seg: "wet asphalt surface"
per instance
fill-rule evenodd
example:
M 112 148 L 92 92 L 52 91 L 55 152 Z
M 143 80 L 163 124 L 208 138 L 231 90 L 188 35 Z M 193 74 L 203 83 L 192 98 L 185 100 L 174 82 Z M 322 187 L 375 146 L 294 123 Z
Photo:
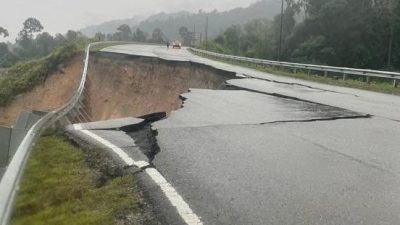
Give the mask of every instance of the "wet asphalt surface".
M 183 95 L 186 99 L 183 108 L 172 113 L 170 117 L 152 124 L 158 133 L 156 138 L 160 151 L 154 157 L 153 164 L 184 199 L 205 224 L 302 224 L 306 225 L 321 224 L 355 224 L 359 225 L 400 224 L 400 113 L 400 97 L 294 80 L 238 68 L 238 73 L 247 73 L 258 79 L 240 79 L 229 81 L 230 86 L 247 90 L 193 90 Z M 122 47 L 124 54 L 136 54 L 135 49 L 157 57 L 186 59 L 211 64 L 216 67 L 223 67 L 236 71 L 236 67 L 196 58 L 185 53 L 172 56 L 154 47 Z M 149 192 L 153 204 L 166 204 L 161 195 Z M 164 218 L 168 218 L 171 212 L 160 207 L 157 211 Z M 146 178 L 140 178 L 146 189 Z M 165 224 L 176 224 L 170 218 Z M 280 82 L 271 82 L 273 78 Z
M 400 206 L 399 178 L 400 166 L 399 141 L 400 123 L 380 118 L 362 118 L 362 114 L 329 106 L 244 91 L 226 91 L 194 90 L 187 95 L 184 108 L 173 113 L 171 117 L 154 125 L 158 130 L 158 143 L 161 150 L 156 156 L 153 162 L 156 167 L 176 188 L 186 199 L 206 224 L 397 224 L 400 220 L 399 214 Z

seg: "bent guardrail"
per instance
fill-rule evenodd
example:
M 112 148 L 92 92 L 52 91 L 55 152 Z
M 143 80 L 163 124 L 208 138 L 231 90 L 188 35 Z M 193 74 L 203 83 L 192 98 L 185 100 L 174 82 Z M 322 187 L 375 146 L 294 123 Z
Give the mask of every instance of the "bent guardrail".
M 18 186 L 33 145 L 42 132 L 51 125 L 62 117 L 66 116 L 75 106 L 78 102 L 84 90 L 87 74 L 89 60 L 90 48 L 101 43 L 101 42 L 88 45 L 85 51 L 85 55 L 83 71 L 81 81 L 79 86 L 72 98 L 65 105 L 54 111 L 48 113 L 44 116 L 36 123 L 31 127 L 25 136 L 7 167 L 7 169 L 0 182 L 0 224 L 5 225 L 8 223 L 13 207 L 13 203 L 18 190 Z
M 104 41 L 102 42 L 96 42 L 88 45 L 85 50 L 85 55 L 84 64 L 81 81 L 76 91 L 72 97 L 68 102 L 58 109 L 48 113 L 45 115 L 29 129 L 8 165 L 6 171 L 0 181 L 0 225 L 7 225 L 9 221 L 13 208 L 14 199 L 17 194 L 19 182 L 22 176 L 33 145 L 44 130 L 62 118 L 68 115 L 78 105 L 84 91 L 86 81 L 91 48 L 98 46 L 103 47 L 100 45 L 113 45 L 134 44 L 161 45 L 157 43 L 124 42 L 118 41 Z
M 44 116 L 30 128 L 22 141 L 8 165 L 6 171 L 0 181 L 0 225 L 7 225 L 9 221 L 13 208 L 13 204 L 18 191 L 19 182 L 22 176 L 33 145 L 42 132 L 50 126 L 73 111 L 73 110 L 79 103 L 84 91 L 86 81 L 91 48 L 105 44 L 108 45 L 138 44 L 157 45 L 159 44 L 132 42 L 110 41 L 104 41 L 102 42 L 96 42 L 88 45 L 85 50 L 85 54 L 84 65 L 80 84 L 74 94 L 68 102 L 58 109 L 48 113 Z
M 342 74 L 343 80 L 346 80 L 348 75 L 353 75 L 362 76 L 366 77 L 366 81 L 369 82 L 371 77 L 390 79 L 393 80 L 393 85 L 395 88 L 400 80 L 400 73 L 396 72 L 382 71 L 377 70 L 361 69 L 328 66 L 308 64 L 294 63 L 267 60 L 251 58 L 244 57 L 217 53 L 198 49 L 190 48 L 189 50 L 200 55 L 218 58 L 228 60 L 234 60 L 247 63 L 259 64 L 265 66 L 272 66 L 274 67 L 291 69 L 295 74 L 299 70 L 313 71 L 317 71 L 322 72 L 326 77 L 330 73 L 335 73 Z

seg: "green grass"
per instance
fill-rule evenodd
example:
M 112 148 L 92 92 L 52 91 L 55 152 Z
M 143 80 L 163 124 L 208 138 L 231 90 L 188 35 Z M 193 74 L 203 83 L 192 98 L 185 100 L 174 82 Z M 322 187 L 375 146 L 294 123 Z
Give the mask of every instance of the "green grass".
M 59 65 L 68 61 L 72 57 L 82 50 L 77 44 L 71 44 L 58 49 L 46 57 L 25 62 L 19 63 L 10 68 L 0 76 L 0 106 L 6 106 L 10 102 L 18 95 L 22 93 L 27 92 L 31 90 L 36 86 L 44 82 L 49 75 L 53 72 L 57 70 Z
M 237 61 L 229 61 L 220 59 L 219 61 L 230 64 L 235 65 L 241 66 L 258 70 L 264 72 L 282 76 L 289 77 L 326 84 L 345 87 L 353 88 L 372 91 L 390 94 L 396 95 L 400 95 L 400 87 L 394 88 L 393 85 L 392 80 L 385 80 L 378 78 L 372 78 L 370 83 L 365 82 L 363 77 L 349 76 L 349 79 L 343 81 L 341 75 L 334 75 L 330 74 L 327 78 L 321 75 L 313 74 L 309 74 L 302 72 L 294 73 L 290 71 L 286 70 L 282 70 L 274 69 L 270 67 L 262 67 L 252 63 L 250 64 Z M 206 57 L 215 60 L 215 58 Z
M 90 170 L 85 162 L 85 153 L 81 150 L 73 146 L 66 140 L 62 137 L 52 135 L 43 137 L 39 140 L 33 151 L 27 166 L 16 201 L 16 207 L 12 217 L 11 225 L 24 225 L 28 224 L 33 225 L 43 224 L 50 225 L 102 225 L 117 224 L 120 218 L 127 212 L 134 213 L 139 211 L 138 201 L 133 189 L 134 183 L 132 175 L 128 175 L 109 181 L 100 187 L 95 187 Z

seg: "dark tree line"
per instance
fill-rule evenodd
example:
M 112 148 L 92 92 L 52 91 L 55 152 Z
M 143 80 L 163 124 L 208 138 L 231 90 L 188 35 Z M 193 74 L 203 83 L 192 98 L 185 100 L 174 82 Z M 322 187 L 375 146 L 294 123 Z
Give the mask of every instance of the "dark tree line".
M 281 60 L 299 62 L 374 69 L 400 69 L 400 5 L 397 0 L 286 0 L 285 10 L 282 16 L 283 23 Z M 242 26 L 233 26 L 227 29 L 212 42 L 207 45 L 217 51 L 253 57 L 278 60 L 279 39 L 281 15 L 277 15 L 273 20 L 254 20 Z
M 70 43 L 84 42 L 88 39 L 79 32 L 69 30 L 65 35 L 59 34 L 53 36 L 47 32 L 42 32 L 44 28 L 40 22 L 40 21 L 35 18 L 27 18 L 23 24 L 23 28 L 18 35 L 15 43 L 8 43 L 0 42 L 0 67 L 9 67 L 20 61 L 46 56 L 56 48 L 63 46 Z M 7 37 L 9 34 L 6 28 L 0 27 L 0 36 Z
M 126 24 L 123 24 L 118 27 L 116 32 L 112 34 L 105 34 L 100 32 L 96 33 L 94 39 L 98 41 L 125 41 L 130 42 L 128 41 L 139 42 L 161 43 L 163 43 L 167 41 L 167 39 L 160 28 L 158 28 L 154 29 L 150 37 L 148 33 L 147 33 L 138 28 L 134 31 L 133 32 L 130 26 Z

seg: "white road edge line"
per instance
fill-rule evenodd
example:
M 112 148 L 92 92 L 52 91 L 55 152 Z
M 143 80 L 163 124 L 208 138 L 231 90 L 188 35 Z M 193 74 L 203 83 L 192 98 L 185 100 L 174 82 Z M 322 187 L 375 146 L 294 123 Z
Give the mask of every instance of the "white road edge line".
M 161 189 L 168 199 L 173 206 L 177 209 L 178 213 L 187 225 L 203 225 L 199 217 L 194 213 L 190 207 L 178 193 L 172 185 L 154 168 L 148 168 L 144 170 L 151 178 Z M 143 168 L 149 166 L 149 163 L 142 161 L 135 161 L 130 157 L 121 149 L 110 142 L 87 130 L 82 130 L 82 126 L 79 124 L 75 124 L 74 127 L 75 129 L 80 131 L 96 140 L 114 151 L 126 164 L 130 166 L 134 165 L 139 168 Z
M 83 128 L 81 124 L 73 124 L 74 131 L 75 130 L 83 130 Z
M 171 185 L 155 168 L 147 168 L 145 171 L 152 179 L 156 184 L 160 186 L 161 189 L 171 203 L 177 210 L 182 219 L 189 225 L 201 225 L 203 224 L 198 216 L 194 213 L 190 207 Z
M 80 130 L 80 132 L 81 132 L 96 140 L 107 147 L 111 149 L 115 153 L 129 166 L 135 166 L 141 169 L 149 165 L 150 164 L 144 161 L 136 161 L 131 158 L 120 148 L 113 144 L 107 140 L 104 139 L 88 130 Z

